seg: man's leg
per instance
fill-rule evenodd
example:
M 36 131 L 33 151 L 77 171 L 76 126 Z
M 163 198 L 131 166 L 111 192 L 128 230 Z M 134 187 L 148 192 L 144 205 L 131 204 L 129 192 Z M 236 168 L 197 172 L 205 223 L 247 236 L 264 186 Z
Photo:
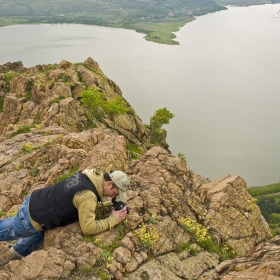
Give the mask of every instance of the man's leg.
M 17 216 L 14 216 L 0 221 L 0 241 L 11 241 L 16 240 L 20 237 L 18 235 L 17 237 L 14 231 L 14 228 L 16 217 Z
M 44 240 L 44 233 L 43 231 L 28 237 L 27 237 L 20 239 L 16 244 L 15 243 L 11 249 L 21 256 L 25 256 L 24 257 L 28 255 L 34 251 L 39 249 L 43 244 Z
M 8 218 L 1 221 L 0 222 L 0 241 L 11 241 L 16 240 L 20 238 L 31 236 L 34 234 L 40 233 L 31 224 L 28 212 L 28 206 L 30 198 L 30 196 L 28 196 L 19 209 L 16 215 L 13 217 Z
M 7 254 L 0 256 L 0 267 L 4 265 L 11 260 L 18 259 L 29 254 L 34 250 L 39 248 L 43 244 L 44 236 L 43 232 L 37 231 L 31 224 L 28 212 L 28 207 L 30 196 L 26 198 L 26 199 L 18 211 L 16 216 L 0 221 L 0 241 L 9 241 L 16 240 L 22 238 L 11 248 L 7 252 Z

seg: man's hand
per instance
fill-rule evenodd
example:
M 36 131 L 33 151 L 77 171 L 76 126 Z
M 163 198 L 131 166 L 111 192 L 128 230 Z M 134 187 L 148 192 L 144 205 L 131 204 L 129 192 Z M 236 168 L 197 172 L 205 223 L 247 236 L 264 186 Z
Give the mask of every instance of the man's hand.
M 113 209 L 111 213 L 112 215 L 116 217 L 119 222 L 123 221 L 126 217 L 126 207 L 120 210 L 116 211 Z

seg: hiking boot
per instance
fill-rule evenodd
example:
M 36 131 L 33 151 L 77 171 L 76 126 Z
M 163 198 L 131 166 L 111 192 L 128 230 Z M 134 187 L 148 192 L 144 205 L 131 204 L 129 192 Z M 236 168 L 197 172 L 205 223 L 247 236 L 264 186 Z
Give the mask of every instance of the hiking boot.
M 0 257 L 0 269 L 3 269 L 5 265 L 9 263 L 9 262 L 13 260 L 17 260 L 22 258 L 22 256 L 16 252 L 13 248 L 12 246 L 11 248 L 7 249 Z

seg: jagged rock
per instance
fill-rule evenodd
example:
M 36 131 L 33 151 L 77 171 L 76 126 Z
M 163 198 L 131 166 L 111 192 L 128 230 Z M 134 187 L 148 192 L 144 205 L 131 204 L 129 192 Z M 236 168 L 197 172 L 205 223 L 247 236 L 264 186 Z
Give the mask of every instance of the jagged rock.
M 122 97 L 121 91 L 115 83 L 106 77 L 98 65 L 92 58 L 88 58 L 84 64 L 74 64 L 64 60 L 60 62 L 58 66 L 49 65 L 26 69 L 24 75 L 19 75 L 12 78 L 9 84 L 9 91 L 0 96 L 4 101 L 3 108 L 3 113 L 0 113 L 0 135 L 4 132 L 7 126 L 11 124 L 24 125 L 24 124 L 33 125 L 38 123 L 46 127 L 52 125 L 62 126 L 70 132 L 81 132 L 86 128 L 88 116 L 79 99 L 84 85 L 97 87 L 106 94 L 106 98 L 110 99 L 117 95 Z M 104 118 L 105 125 L 112 128 L 122 134 L 131 142 L 145 149 L 146 133 L 145 127 L 128 102 L 124 100 L 132 113 L 111 118 Z M 14 67 L 15 70 L 23 64 L 17 63 L 13 66 L 13 64 L 4 65 L 0 70 L 5 71 L 9 68 Z M 6 83 L 1 80 L 0 89 L 6 89 Z M 39 68 L 46 71 L 42 73 L 38 72 Z M 98 120 L 94 122 L 98 125 Z M 2 72 L 2 79 L 4 75 Z
M 53 249 L 48 251 L 41 250 L 33 253 L 27 257 L 20 260 L 12 261 L 5 267 L 4 271 L 0 272 L 0 278 L 4 280 L 9 279 L 16 279 L 20 280 L 31 279 L 38 279 L 42 280 L 49 279 L 54 279 L 67 278 L 75 267 L 74 259 L 68 256 L 64 251 L 58 250 Z
M 128 205 L 131 209 L 126 221 L 110 230 L 91 237 L 84 237 L 77 222 L 62 228 L 56 228 L 45 232 L 45 243 L 41 249 L 20 260 L 9 262 L 0 273 L 0 279 L 98 279 L 102 278 L 134 280 L 139 279 L 210 279 L 279 279 L 279 238 L 274 239 L 269 243 L 261 243 L 271 237 L 269 229 L 252 197 L 248 194 L 244 180 L 238 176 L 228 176 L 213 182 L 202 176 L 193 174 L 183 160 L 172 155 L 168 149 L 168 145 L 164 140 L 161 147 L 153 147 L 147 151 L 145 126 L 127 102 L 133 113 L 112 118 L 103 118 L 102 123 L 95 119 L 96 128 L 86 130 L 87 114 L 79 99 L 84 85 L 97 87 L 110 99 L 117 95 L 122 96 L 120 88 L 107 78 L 94 60 L 89 58 L 82 64 L 78 64 L 62 61 L 57 65 L 39 65 L 24 70 L 22 64 L 10 64 L 0 67 L 0 71 L 19 68 L 25 73 L 13 78 L 8 85 L 4 84 L 4 75 L 0 75 L 0 86 L 3 90 L 0 95 L 3 100 L 3 111 L 0 115 L 0 210 L 6 213 L 17 209 L 28 194 L 37 189 L 51 185 L 61 178 L 79 169 L 96 168 L 106 171 L 117 169 L 123 170 L 130 176 L 131 186 L 127 193 Z M 219 264 L 219 255 L 205 251 L 195 243 L 192 235 L 184 230 L 178 219 L 189 218 L 199 224 L 209 228 L 208 232 L 213 240 L 232 247 L 240 257 Z M 152 231 L 154 235 L 158 235 L 156 242 L 151 246 L 144 246 L 137 234 L 141 228 Z M 142 147 L 145 154 L 133 162 L 125 146 L 130 142 Z M 23 125 L 28 125 L 30 132 L 19 132 Z M 0 243 L 1 254 L 6 252 L 6 243 Z M 114 258 L 110 264 L 103 255 L 108 254 Z M 100 271 L 106 275 L 98 275 Z
M 48 251 L 54 248 L 62 250 L 75 261 L 77 268 L 81 269 L 91 265 L 95 265 L 98 259 L 100 259 L 101 254 L 102 250 L 90 242 L 83 242 L 83 238 L 81 230 L 77 221 L 76 223 L 67 226 L 63 228 L 58 228 L 47 232 L 45 238 L 44 246 L 44 250 Z
M 207 252 L 200 252 L 196 256 L 192 256 L 188 258 L 181 260 L 176 254 L 172 253 L 158 257 L 154 260 L 149 261 L 143 265 L 135 272 L 129 275 L 128 279 L 134 280 L 151 279 L 189 279 L 191 280 L 196 279 L 200 279 L 200 277 L 203 273 L 205 271 L 215 267 L 218 263 L 218 256 Z
M 126 142 L 124 136 L 117 136 L 113 133 L 112 135 L 108 134 L 103 141 L 94 147 L 88 155 L 81 167 L 81 169 L 91 168 L 95 168 L 108 171 L 113 170 L 124 170 L 128 167 L 126 148 Z
M 22 61 L 17 61 L 19 62 L 7 62 L 6 64 L 2 65 L 0 65 L 0 72 L 8 71 L 13 70 L 11 71 L 23 72 L 27 69 L 23 66 Z
M 251 249 L 260 242 L 271 236 L 269 228 L 267 223 L 262 216 L 258 207 L 257 207 L 253 198 L 246 190 L 246 184 L 244 180 L 238 176 L 228 176 L 202 186 L 196 191 L 205 206 L 206 205 L 208 211 L 205 217 L 205 225 L 210 226 L 215 233 L 217 239 L 220 239 L 231 246 L 239 255 L 244 255 L 247 251 Z
M 19 76 L 14 78 L 13 78 L 10 83 L 10 91 L 11 93 L 15 93 L 17 96 L 24 97 L 26 94 L 27 87 L 31 80 L 26 77 L 22 75 Z
M 6 87 L 6 82 L 4 80 L 4 74 L 2 73 L 0 73 L 0 92 L 4 90 Z M 2 98 L 5 96 L 1 96 Z
M 244 257 L 240 257 L 233 260 L 227 261 L 222 263 L 217 266 L 211 276 L 204 278 L 208 280 L 213 280 L 217 279 L 222 280 L 233 280 L 237 279 L 248 280 L 275 280 L 280 279 L 280 236 L 276 236 L 268 242 L 262 243 L 257 246 Z

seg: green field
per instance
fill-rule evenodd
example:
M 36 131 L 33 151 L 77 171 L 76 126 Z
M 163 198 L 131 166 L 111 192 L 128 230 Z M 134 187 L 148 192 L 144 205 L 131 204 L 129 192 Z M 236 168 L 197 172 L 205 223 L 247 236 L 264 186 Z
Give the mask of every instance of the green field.
M 253 187 L 248 189 L 248 191 L 253 197 L 257 199 L 257 203 L 261 210 L 262 214 L 268 223 L 270 227 L 273 234 L 274 235 L 280 235 L 280 183 L 275 183 L 277 184 L 266 185 L 268 186 Z
M 0 0 L 0 26 L 4 26 L 16 24 L 64 23 L 70 23 L 96 25 L 132 29 L 136 30 L 147 35 L 146 40 L 164 44 L 179 44 L 173 40 L 175 37 L 173 33 L 196 16 L 218 11 L 226 8 L 219 5 L 214 0 L 78 0 L 13 0 L 15 1 Z

